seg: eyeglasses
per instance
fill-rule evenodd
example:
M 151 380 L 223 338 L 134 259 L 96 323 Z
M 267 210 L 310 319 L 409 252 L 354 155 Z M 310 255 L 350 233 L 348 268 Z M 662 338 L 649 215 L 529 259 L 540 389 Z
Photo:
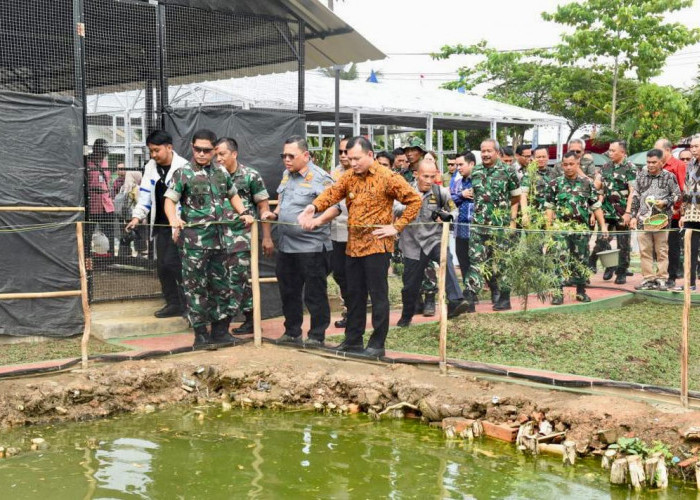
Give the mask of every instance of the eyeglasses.
M 346 149 L 339 149 L 339 154 L 342 155 L 346 155 L 348 150 Z
M 213 152 L 214 150 L 214 148 L 204 148 L 193 146 L 193 150 L 197 153 L 208 154 Z
M 582 154 L 584 152 L 581 150 L 576 150 L 570 149 L 569 151 L 574 153 L 578 155 Z
M 290 159 L 288 160 L 292 161 L 298 156 L 291 154 L 280 153 L 280 158 L 283 160 Z

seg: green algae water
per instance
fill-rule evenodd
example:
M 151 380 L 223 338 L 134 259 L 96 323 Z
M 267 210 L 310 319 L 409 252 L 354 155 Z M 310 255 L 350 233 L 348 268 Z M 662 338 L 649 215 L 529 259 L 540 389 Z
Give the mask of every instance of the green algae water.
M 396 498 L 554 499 L 697 498 L 693 488 L 674 483 L 666 493 L 643 492 L 640 497 L 624 488 L 611 488 L 597 460 L 582 461 L 566 469 L 557 458 L 523 456 L 511 445 L 490 440 L 447 441 L 440 431 L 413 420 L 371 421 L 366 415 L 330 416 L 303 412 L 243 411 L 222 412 L 217 408 L 176 409 L 87 423 L 32 428 L 0 434 L 0 446 L 18 446 L 26 451 L 15 457 L 0 461 L 0 499 L 142 499 L 313 498 Z M 51 446 L 44 451 L 26 452 L 33 437 L 43 437 Z

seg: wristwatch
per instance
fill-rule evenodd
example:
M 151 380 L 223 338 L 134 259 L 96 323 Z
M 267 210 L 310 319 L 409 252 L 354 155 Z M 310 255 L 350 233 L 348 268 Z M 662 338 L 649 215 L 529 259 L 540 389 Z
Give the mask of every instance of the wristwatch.
M 241 216 L 248 215 L 252 215 L 252 214 L 250 210 L 251 209 L 247 209 L 237 215 Z

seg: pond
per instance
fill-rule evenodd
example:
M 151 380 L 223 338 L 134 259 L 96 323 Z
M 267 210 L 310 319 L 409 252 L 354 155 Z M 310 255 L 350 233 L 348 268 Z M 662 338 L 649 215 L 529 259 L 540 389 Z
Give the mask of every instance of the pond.
M 0 434 L 0 444 L 28 449 L 31 438 L 42 437 L 51 445 L 45 451 L 25 452 L 0 462 L 0 491 L 3 498 L 52 500 L 84 498 L 136 499 L 303 498 L 364 498 L 587 499 L 658 498 L 652 491 L 637 497 L 625 488 L 611 487 L 597 460 L 580 460 L 574 468 L 565 468 L 557 458 L 523 456 L 511 445 L 490 440 L 446 441 L 441 431 L 414 420 L 372 421 L 365 415 L 333 416 L 305 412 L 234 410 L 228 413 L 212 407 L 197 409 L 175 409 L 85 423 L 16 430 Z M 695 489 L 674 482 L 668 492 L 658 494 L 659 498 L 697 498 Z

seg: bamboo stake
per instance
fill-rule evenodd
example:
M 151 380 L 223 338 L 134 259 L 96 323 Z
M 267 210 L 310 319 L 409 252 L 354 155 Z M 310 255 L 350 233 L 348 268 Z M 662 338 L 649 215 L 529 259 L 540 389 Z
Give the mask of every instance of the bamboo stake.
M 440 251 L 440 258 L 438 284 L 438 292 L 440 315 L 439 353 L 440 361 L 440 370 L 443 375 L 447 373 L 447 350 L 446 346 L 447 338 L 447 305 L 445 293 L 447 260 L 449 235 L 449 223 L 443 221 L 442 226 L 442 233 Z
M 86 208 L 82 207 L 52 207 L 22 206 L 0 206 L 0 212 L 84 212 Z
M 691 247 L 692 229 L 685 229 L 684 250 L 685 254 L 684 263 L 684 277 L 685 281 L 684 292 L 684 304 L 682 321 L 681 358 L 681 382 L 680 393 L 682 406 L 688 409 L 688 360 L 689 322 L 689 318 L 691 303 L 690 278 L 691 272 Z
M 0 300 L 32 299 L 43 298 L 71 297 L 76 296 L 81 296 L 82 292 L 81 290 L 72 290 L 70 291 L 63 291 L 41 292 L 13 293 L 0 294 Z
M 258 280 L 259 283 L 277 283 L 277 278 L 275 277 L 260 277 Z M 252 278 L 248 281 L 251 283 L 253 282 Z
M 84 316 L 84 329 L 81 344 L 82 368 L 87 370 L 88 364 L 88 344 L 91 333 L 91 313 L 88 300 L 88 294 L 87 277 L 85 263 L 85 258 L 83 232 L 83 225 L 82 221 L 78 221 L 76 225 L 76 232 L 80 279 L 81 287 L 81 299 Z
M 256 347 L 262 347 L 261 312 L 260 276 L 259 273 L 259 245 L 258 236 L 259 231 L 258 222 L 256 219 L 251 226 L 251 269 L 253 309 L 253 321 L 254 343 Z

